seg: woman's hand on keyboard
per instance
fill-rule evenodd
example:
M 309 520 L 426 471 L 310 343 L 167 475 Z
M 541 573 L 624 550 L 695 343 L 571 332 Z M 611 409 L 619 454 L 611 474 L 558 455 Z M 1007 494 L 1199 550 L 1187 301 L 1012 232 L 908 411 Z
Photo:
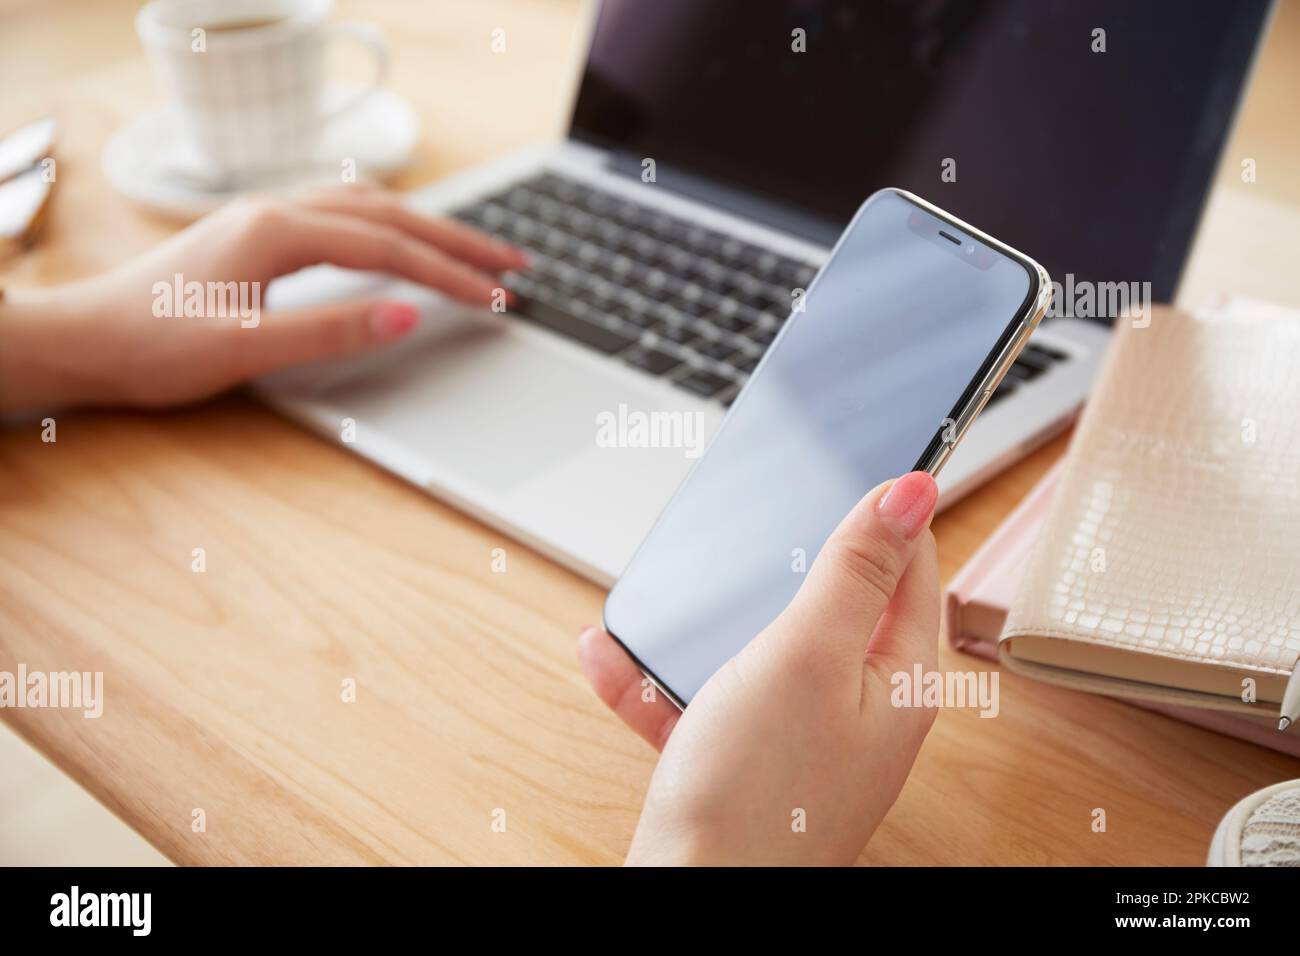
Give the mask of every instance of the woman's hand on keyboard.
M 511 301 L 496 275 L 528 264 L 523 253 L 451 220 L 429 218 L 404 207 L 396 193 L 361 185 L 318 189 L 293 199 L 249 198 L 235 201 L 111 273 L 62 287 L 9 291 L 0 308 L 0 410 L 47 408 L 77 404 L 167 405 L 198 400 L 281 367 L 355 352 L 400 339 L 420 321 L 416 308 L 399 300 L 375 297 L 333 302 L 275 314 L 260 314 L 266 287 L 274 278 L 320 263 L 386 273 L 416 282 L 464 302 L 484 306 Z

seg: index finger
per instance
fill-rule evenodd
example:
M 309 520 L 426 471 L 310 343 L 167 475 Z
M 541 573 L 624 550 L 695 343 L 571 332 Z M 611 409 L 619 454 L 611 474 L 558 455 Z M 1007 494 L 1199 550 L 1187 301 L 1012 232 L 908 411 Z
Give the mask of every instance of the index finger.
M 530 260 L 522 250 L 451 219 L 429 216 L 411 208 L 402 201 L 400 196 L 381 189 L 333 188 L 307 193 L 300 200 L 304 206 L 319 210 L 354 216 L 393 227 L 479 269 L 495 272 L 527 268 Z
M 463 263 L 393 227 L 342 214 L 291 205 L 276 215 L 283 217 L 270 231 L 277 249 L 277 273 L 286 273 L 311 265 L 325 263 L 366 271 L 378 271 L 405 278 L 437 290 L 466 303 L 488 305 L 501 293 L 510 298 L 495 277 Z

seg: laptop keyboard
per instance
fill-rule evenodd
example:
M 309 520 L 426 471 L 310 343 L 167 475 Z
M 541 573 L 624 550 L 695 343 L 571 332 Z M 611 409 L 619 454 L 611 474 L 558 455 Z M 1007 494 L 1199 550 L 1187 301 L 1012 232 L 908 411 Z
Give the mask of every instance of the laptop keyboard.
M 1053 365 L 1068 360 L 1068 354 L 1055 348 L 1035 343 L 1030 343 L 1025 345 L 1016 360 L 1008 370 L 1001 383 L 990 397 L 986 407 L 992 406 L 996 402 L 1014 393 L 1024 385 L 1047 372 Z
M 699 396 L 729 404 L 756 366 L 791 311 L 793 289 L 807 289 L 818 266 L 800 261 L 552 173 L 545 173 L 453 213 L 454 217 L 524 248 L 534 260 L 532 270 L 507 276 L 504 284 L 520 298 L 519 313 L 528 319 Z
M 794 289 L 807 289 L 818 267 L 548 171 L 451 213 L 453 217 L 527 250 L 534 264 L 527 273 L 510 273 L 503 282 L 519 298 L 518 313 L 531 321 L 698 396 L 730 405 L 791 312 Z M 1029 345 L 989 404 L 1067 357 L 1057 350 Z

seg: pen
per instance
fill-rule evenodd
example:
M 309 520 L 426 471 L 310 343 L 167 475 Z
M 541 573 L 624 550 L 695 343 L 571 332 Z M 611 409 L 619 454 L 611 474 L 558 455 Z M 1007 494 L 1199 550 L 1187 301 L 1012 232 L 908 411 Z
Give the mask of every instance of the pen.
M 1300 715 L 1300 660 L 1298 660 L 1286 685 L 1280 710 L 1279 731 L 1285 731 Z

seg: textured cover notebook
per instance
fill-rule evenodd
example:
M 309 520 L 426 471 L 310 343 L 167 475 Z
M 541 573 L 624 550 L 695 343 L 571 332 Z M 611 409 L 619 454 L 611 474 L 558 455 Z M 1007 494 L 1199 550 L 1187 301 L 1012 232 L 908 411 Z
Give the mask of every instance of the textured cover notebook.
M 1010 604 L 1018 588 L 1050 502 L 1062 464 L 1058 463 L 1043 478 L 954 577 L 947 590 L 945 619 L 949 644 L 963 651 L 994 660 Z M 1242 716 L 1211 709 L 1160 704 L 1137 698 L 1124 698 L 1129 704 L 1158 712 L 1198 726 L 1300 757 L 1300 733 L 1278 733 L 1273 717 Z
M 1147 328 L 1122 322 L 1076 432 L 999 642 L 999 657 L 1008 669 L 1072 687 L 1169 704 L 1234 711 L 1253 716 L 1273 714 L 1300 650 L 1300 324 L 1273 316 L 1196 321 L 1180 313 L 1158 310 Z

